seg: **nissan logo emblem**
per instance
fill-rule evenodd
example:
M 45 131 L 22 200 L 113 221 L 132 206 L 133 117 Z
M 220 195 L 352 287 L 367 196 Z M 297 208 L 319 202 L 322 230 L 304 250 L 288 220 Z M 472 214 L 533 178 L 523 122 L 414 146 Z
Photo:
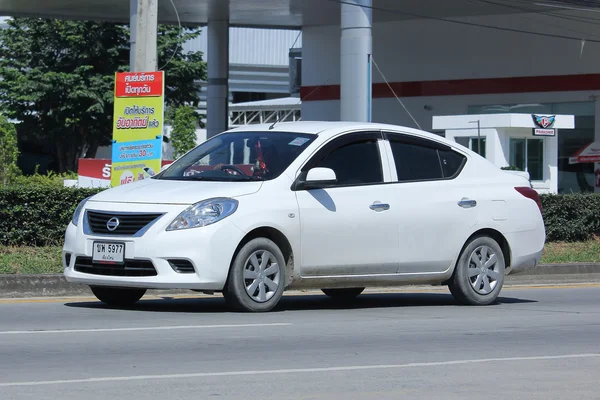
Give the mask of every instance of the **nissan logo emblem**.
M 115 231 L 118 227 L 120 223 L 119 219 L 116 217 L 112 217 L 111 220 L 110 218 L 106 224 L 107 229 L 112 232 L 113 231 Z

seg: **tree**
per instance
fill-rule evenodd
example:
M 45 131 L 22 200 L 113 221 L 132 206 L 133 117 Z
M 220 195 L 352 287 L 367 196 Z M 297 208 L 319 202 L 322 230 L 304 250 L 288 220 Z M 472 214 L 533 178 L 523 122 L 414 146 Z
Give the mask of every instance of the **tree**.
M 5 116 L 0 115 L 0 178 L 4 186 L 7 186 L 20 173 L 16 163 L 19 153 L 17 143 L 17 134 L 14 124 L 10 123 Z
M 84 21 L 67 21 L 29 18 L 16 18 L 8 21 L 8 27 L 0 32 L 0 89 L 1 107 L 7 116 L 20 122 L 17 128 L 19 136 L 28 137 L 46 146 L 56 158 L 59 172 L 74 171 L 79 157 L 95 157 L 98 147 L 111 144 L 112 133 L 114 73 L 128 70 L 129 56 L 129 27 L 113 23 Z M 166 104 L 176 106 L 186 104 L 196 105 L 199 100 L 199 80 L 205 79 L 206 69 L 201 53 L 184 53 L 181 43 L 199 35 L 199 31 L 194 29 L 183 29 L 181 33 L 177 26 L 160 26 L 158 36 L 159 68 L 163 67 L 166 74 Z
M 157 41 L 158 63 L 157 69 L 161 70 L 165 69 L 166 79 L 165 85 L 166 91 L 166 100 L 167 106 L 177 107 L 184 105 L 189 105 L 197 107 L 199 102 L 200 80 L 205 80 L 207 76 L 206 64 L 203 60 L 203 56 L 202 52 L 191 52 L 185 53 L 182 44 L 190 40 L 197 38 L 200 34 L 200 30 L 189 29 L 185 29 L 181 35 L 178 28 L 173 26 L 164 26 L 160 25 L 158 30 Z
M 172 130 L 170 137 L 170 141 L 174 149 L 174 155 L 175 159 L 179 157 L 196 146 L 196 124 L 199 118 L 199 117 L 194 108 L 189 106 L 181 106 L 175 109 Z

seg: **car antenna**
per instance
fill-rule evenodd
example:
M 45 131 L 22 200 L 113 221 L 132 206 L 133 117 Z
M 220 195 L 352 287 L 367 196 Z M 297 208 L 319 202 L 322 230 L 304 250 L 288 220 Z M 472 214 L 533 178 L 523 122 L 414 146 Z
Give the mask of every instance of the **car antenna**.
M 319 89 L 323 86 L 330 80 L 332 79 L 332 76 L 331 76 L 314 89 L 308 94 L 304 97 L 304 99 L 308 98 L 310 96 Z M 267 129 L 272 130 L 278 122 L 280 121 L 279 114 L 275 122 Z M 297 105 L 301 104 L 302 99 L 301 97 L 298 103 L 295 104 Z

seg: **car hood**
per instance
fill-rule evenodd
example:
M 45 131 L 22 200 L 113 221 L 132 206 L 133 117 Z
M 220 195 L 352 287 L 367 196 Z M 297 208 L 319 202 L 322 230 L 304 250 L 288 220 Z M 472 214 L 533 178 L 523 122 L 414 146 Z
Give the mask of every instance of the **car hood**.
M 257 192 L 260 188 L 263 182 L 218 182 L 196 181 L 181 181 L 150 179 L 146 179 L 102 191 L 94 196 L 90 201 L 105 202 L 136 203 L 161 204 L 175 204 L 190 205 L 209 198 L 220 197 L 237 197 L 251 194 Z

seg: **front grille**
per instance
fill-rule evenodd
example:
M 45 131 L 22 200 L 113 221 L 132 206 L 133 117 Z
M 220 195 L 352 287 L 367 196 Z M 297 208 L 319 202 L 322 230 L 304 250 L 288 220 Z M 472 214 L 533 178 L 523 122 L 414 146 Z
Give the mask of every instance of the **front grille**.
M 91 232 L 95 234 L 112 235 L 135 235 L 146 226 L 159 218 L 162 214 L 155 213 L 139 214 L 126 214 L 92 211 L 87 211 L 88 222 Z M 112 231 L 108 229 L 107 224 L 111 219 L 116 217 L 118 220 L 118 225 L 116 229 Z
M 179 273 L 194 273 L 195 271 L 194 267 L 190 261 L 186 260 L 168 260 L 169 263 L 173 270 Z
M 113 276 L 135 277 L 156 276 L 157 272 L 152 262 L 147 260 L 125 260 L 124 265 L 94 264 L 91 257 L 76 257 L 74 269 L 79 272 L 96 275 Z

